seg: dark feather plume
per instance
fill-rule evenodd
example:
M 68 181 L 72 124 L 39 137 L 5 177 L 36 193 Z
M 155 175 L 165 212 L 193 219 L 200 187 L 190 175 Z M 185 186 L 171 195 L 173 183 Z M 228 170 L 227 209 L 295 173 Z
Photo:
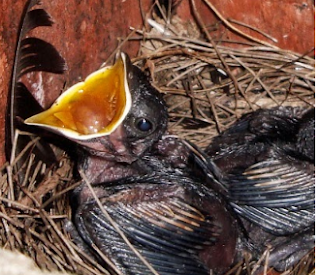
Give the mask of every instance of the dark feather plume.
M 21 122 L 26 118 L 39 112 L 43 109 L 22 81 L 21 77 L 30 72 L 40 71 L 61 74 L 66 70 L 66 62 L 53 45 L 41 39 L 34 37 L 27 37 L 30 31 L 40 27 L 51 27 L 53 22 L 49 14 L 43 9 L 35 7 L 40 4 L 40 0 L 29 0 L 25 8 L 20 25 L 20 31 L 18 37 L 12 76 L 10 93 L 8 97 L 8 104 L 6 124 L 6 141 L 7 159 L 10 159 L 15 137 L 15 133 L 17 129 L 27 131 L 30 129 Z M 36 162 L 40 160 L 51 165 L 55 156 L 50 146 L 43 139 L 36 143 L 32 153 L 36 155 Z M 19 154 L 31 140 L 30 136 L 20 136 L 16 146 L 15 156 Z M 22 176 L 21 167 L 31 152 L 30 150 L 20 161 L 15 168 L 20 171 L 18 177 Z

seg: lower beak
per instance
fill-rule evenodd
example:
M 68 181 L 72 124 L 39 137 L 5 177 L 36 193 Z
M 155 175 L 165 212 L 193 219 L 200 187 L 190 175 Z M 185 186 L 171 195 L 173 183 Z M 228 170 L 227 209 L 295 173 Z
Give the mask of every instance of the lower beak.
M 48 110 L 33 116 L 25 120 L 26 124 L 42 127 L 72 139 L 81 140 L 86 140 L 98 137 L 109 135 L 122 123 L 131 108 L 132 102 L 127 79 L 127 72 L 128 56 L 122 52 L 113 66 L 105 67 L 91 74 L 82 82 L 76 84 L 63 93 Z

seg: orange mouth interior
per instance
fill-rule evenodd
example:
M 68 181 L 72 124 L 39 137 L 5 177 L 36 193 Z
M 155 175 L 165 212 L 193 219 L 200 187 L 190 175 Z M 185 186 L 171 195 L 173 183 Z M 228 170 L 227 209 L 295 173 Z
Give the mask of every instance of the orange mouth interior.
M 24 121 L 28 124 L 48 126 L 51 128 L 60 128 L 70 130 L 80 135 L 88 135 L 111 132 L 116 126 L 119 120 L 123 119 L 123 115 L 127 102 L 126 98 L 125 75 L 125 65 L 120 57 L 114 66 L 101 69 L 88 76 L 84 82 L 81 82 L 73 86 L 60 96 L 50 109 L 34 116 Z

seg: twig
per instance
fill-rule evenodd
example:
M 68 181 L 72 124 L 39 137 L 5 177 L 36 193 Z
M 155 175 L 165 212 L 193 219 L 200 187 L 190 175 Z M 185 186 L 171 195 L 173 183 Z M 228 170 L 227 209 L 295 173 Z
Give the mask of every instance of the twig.
M 210 42 L 214 49 L 219 59 L 222 63 L 228 74 L 228 75 L 232 80 L 235 86 L 237 92 L 238 89 L 242 95 L 246 98 L 246 96 L 243 92 L 241 87 L 236 79 L 233 75 L 227 63 L 220 53 L 217 46 L 210 35 L 205 26 L 197 10 L 195 5 L 194 0 L 190 0 L 192 5 L 192 8 L 196 18 L 205 34 L 207 38 Z M 250 102 L 247 98 L 247 100 L 250 105 Z M 206 2 L 208 1 L 203 0 Z
M 231 18 L 230 18 L 226 20 L 230 21 L 228 22 L 234 23 L 236 24 L 250 29 L 253 30 L 269 39 L 275 43 L 278 43 L 278 40 L 270 35 L 266 33 L 259 29 L 252 26 L 236 20 Z

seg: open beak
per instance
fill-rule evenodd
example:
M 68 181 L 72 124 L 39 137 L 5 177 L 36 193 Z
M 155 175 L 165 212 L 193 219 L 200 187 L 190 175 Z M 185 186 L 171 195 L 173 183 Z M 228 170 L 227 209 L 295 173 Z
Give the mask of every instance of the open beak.
M 25 124 L 39 126 L 67 137 L 71 139 L 84 140 L 110 135 L 123 121 L 127 115 L 132 105 L 132 101 L 127 79 L 127 66 L 128 58 L 126 54 L 122 53 L 113 66 L 105 67 L 91 74 L 82 82 L 76 84 L 64 92 L 53 104 L 49 109 L 25 120 Z

